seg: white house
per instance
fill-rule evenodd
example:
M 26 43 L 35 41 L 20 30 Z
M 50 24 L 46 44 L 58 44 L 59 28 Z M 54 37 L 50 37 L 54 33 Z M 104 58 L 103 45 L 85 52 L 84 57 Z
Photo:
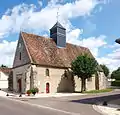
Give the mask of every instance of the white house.
M 7 89 L 8 87 L 8 78 L 11 71 L 11 69 L 9 68 L 2 68 L 1 66 L 0 71 L 0 89 Z

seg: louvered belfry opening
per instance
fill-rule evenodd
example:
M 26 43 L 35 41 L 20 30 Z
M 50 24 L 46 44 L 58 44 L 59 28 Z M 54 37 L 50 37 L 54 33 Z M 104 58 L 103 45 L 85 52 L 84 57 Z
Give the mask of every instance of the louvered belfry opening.
M 65 47 L 66 45 L 66 29 L 57 21 L 55 25 L 50 29 L 50 38 L 52 38 L 55 42 L 58 47 Z

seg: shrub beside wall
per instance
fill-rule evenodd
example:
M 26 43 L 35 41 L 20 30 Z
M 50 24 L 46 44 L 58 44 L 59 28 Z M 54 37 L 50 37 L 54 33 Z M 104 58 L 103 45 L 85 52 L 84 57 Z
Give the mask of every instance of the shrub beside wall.
M 115 86 L 120 86 L 120 80 L 117 80 L 110 83 L 112 84 L 110 85 Z

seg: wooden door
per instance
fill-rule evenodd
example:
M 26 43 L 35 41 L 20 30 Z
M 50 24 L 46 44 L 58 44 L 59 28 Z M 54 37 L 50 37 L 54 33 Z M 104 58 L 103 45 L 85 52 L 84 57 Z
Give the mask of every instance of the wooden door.
M 46 83 L 46 93 L 50 93 L 50 87 L 49 83 Z
M 21 90 L 22 88 L 21 79 L 18 79 L 18 88 L 19 92 L 23 91 Z

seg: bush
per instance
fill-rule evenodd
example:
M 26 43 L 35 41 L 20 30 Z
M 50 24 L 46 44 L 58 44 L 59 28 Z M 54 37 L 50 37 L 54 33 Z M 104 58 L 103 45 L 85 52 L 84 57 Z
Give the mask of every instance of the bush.
M 115 86 L 120 86 L 120 80 L 117 80 L 110 83 L 112 84 L 110 85 Z
M 27 90 L 26 94 L 27 93 L 29 95 L 32 93 L 31 90 Z
M 36 95 L 34 94 L 36 94 L 36 90 L 34 88 L 32 89 L 31 90 L 32 94 Z
M 37 94 L 39 91 L 39 89 L 37 87 L 33 89 L 36 91 Z
M 38 88 L 35 88 L 31 89 L 32 94 L 34 94 L 34 95 L 39 92 L 39 89 Z

